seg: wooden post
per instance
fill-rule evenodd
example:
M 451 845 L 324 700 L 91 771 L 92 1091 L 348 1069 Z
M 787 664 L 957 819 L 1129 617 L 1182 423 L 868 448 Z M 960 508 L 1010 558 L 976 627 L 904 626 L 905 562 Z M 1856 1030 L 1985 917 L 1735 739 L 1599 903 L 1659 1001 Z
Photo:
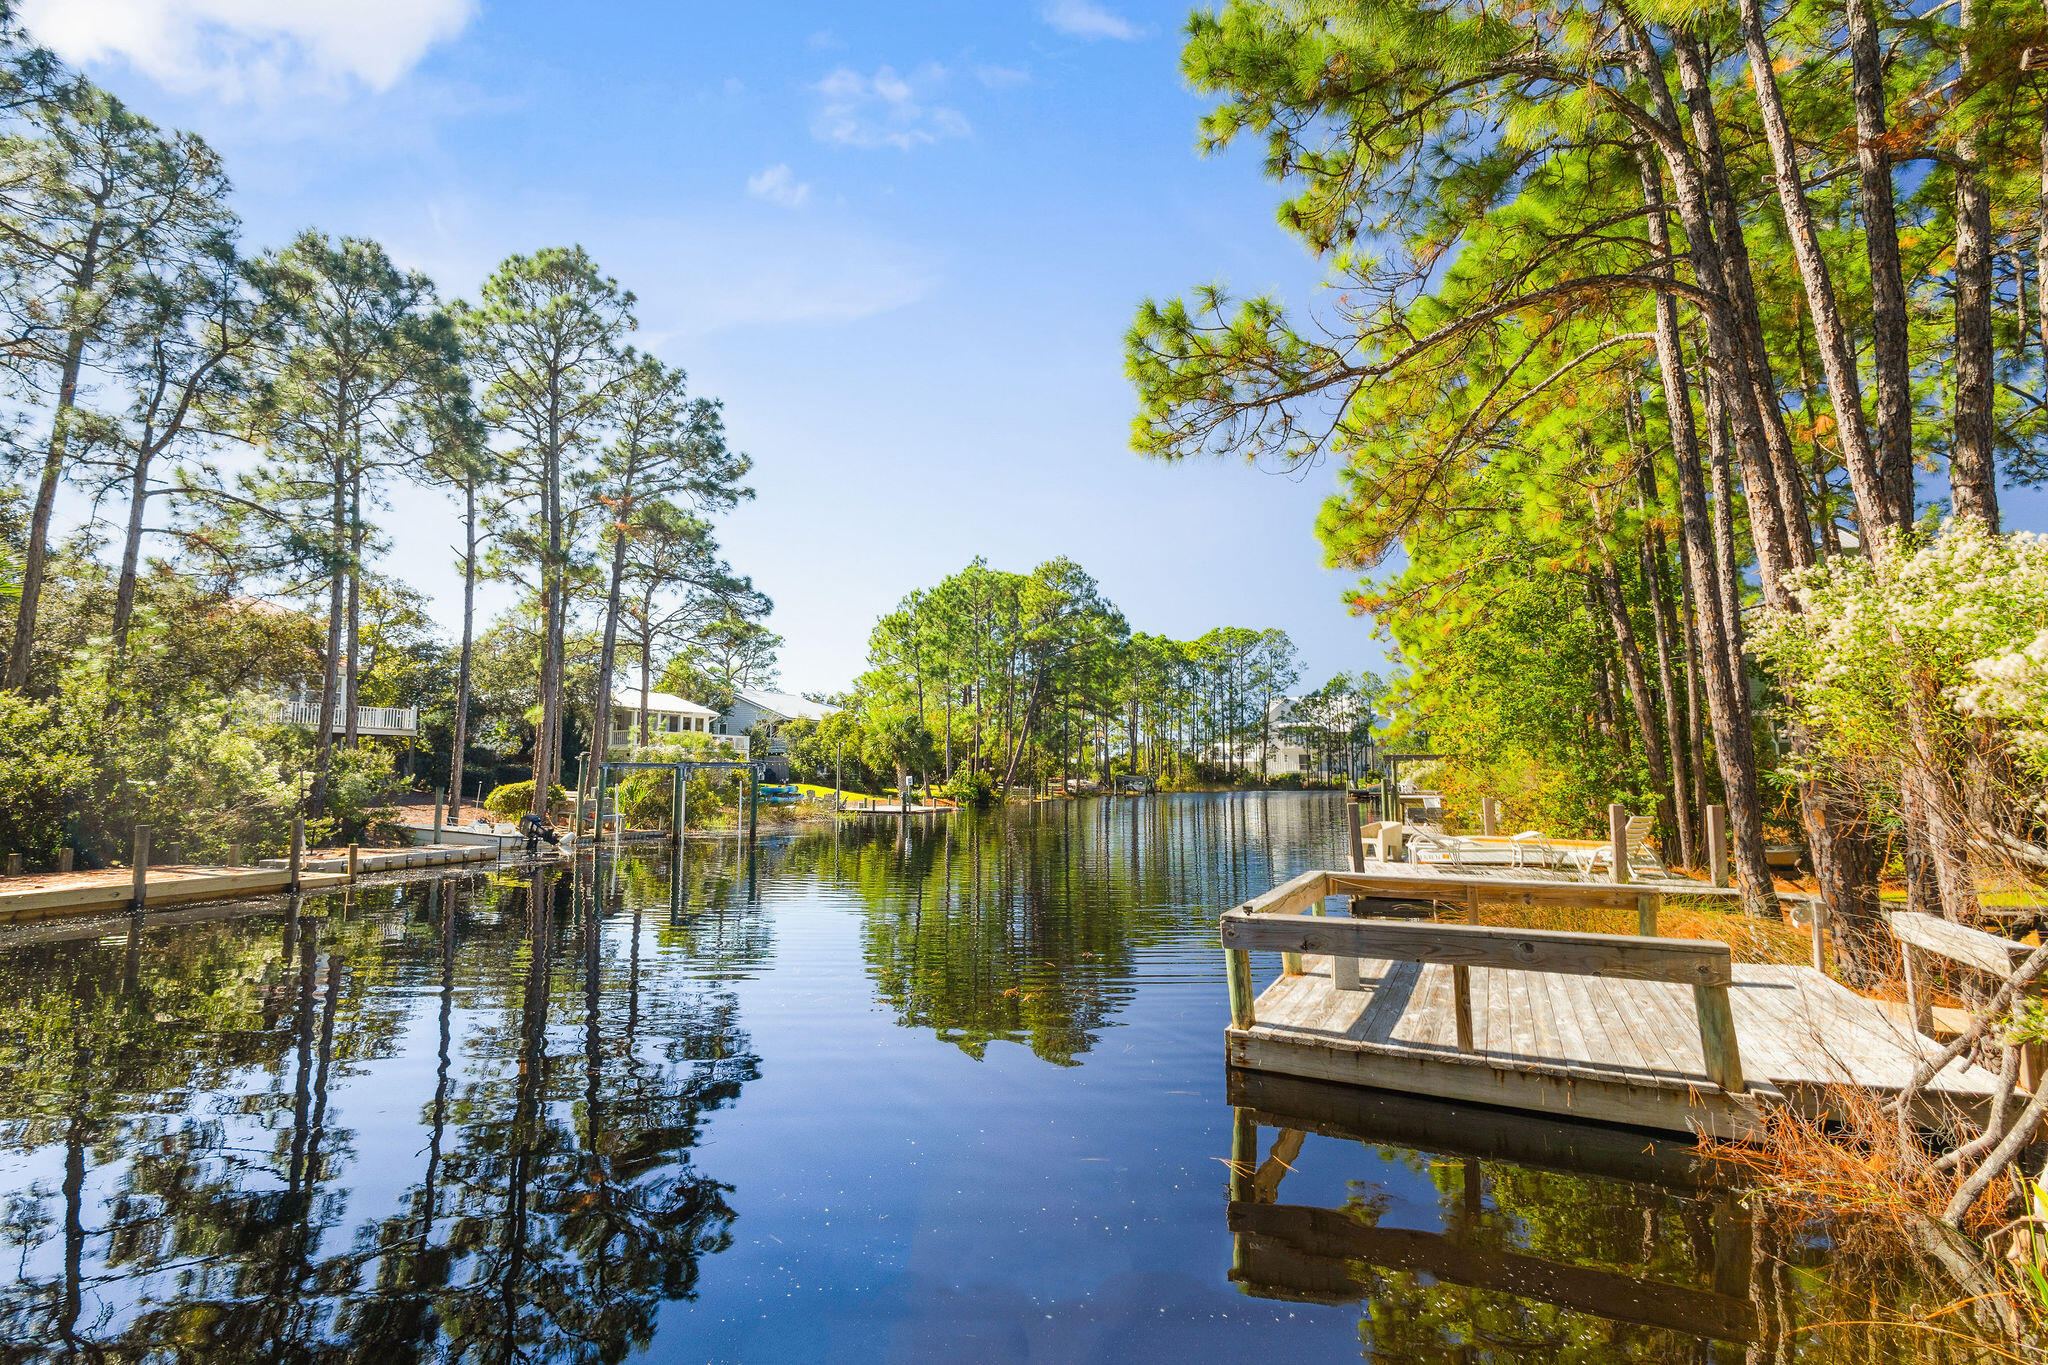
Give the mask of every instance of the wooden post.
M 151 827 L 145 823 L 135 826 L 132 859 L 132 908 L 137 911 L 144 909 L 146 904 L 147 871 L 151 833 Z
M 1348 836 L 1349 868 L 1352 872 L 1364 872 L 1364 847 L 1361 819 L 1361 792 L 1347 791 L 1344 804 Z M 1355 917 L 1362 915 L 1365 909 L 1364 897 L 1352 896 L 1349 902 L 1349 913 Z M 1353 979 L 1356 982 L 1355 962 L 1353 968 Z
M 10 852 L 6 859 L 6 876 L 20 876 L 23 872 L 23 855 L 18 852 Z
M 1473 1016 L 1470 989 L 1470 968 L 1464 965 L 1453 965 L 1453 980 L 1456 1032 L 1458 1049 L 1462 1052 L 1471 1052 L 1474 1047 Z
M 73 871 L 75 851 L 71 846 L 67 845 L 59 850 L 57 868 L 58 873 L 67 874 Z
M 673 778 L 671 796 L 671 823 L 672 837 L 680 850 L 684 834 L 686 766 L 679 763 L 672 771 Z
M 242 852 L 243 844 L 236 842 L 229 845 L 227 857 L 227 865 L 231 867 L 240 867 L 242 863 Z
M 750 766 L 748 785 L 747 840 L 751 844 L 756 840 L 758 828 L 759 789 L 762 769 L 758 766 Z M 906 782 L 905 793 L 906 802 L 908 789 Z
M 1699 1022 L 1703 1057 L 1707 1076 L 1730 1094 L 1742 1093 L 1745 1087 L 1726 985 L 1694 986 L 1696 1013 Z
M 1658 920 L 1661 901 L 1661 893 L 1650 891 L 1641 891 L 1636 895 L 1637 923 L 1637 934 L 1646 937 L 1656 937 L 1658 932 Z
M 1248 1029 L 1254 1025 L 1254 996 L 1252 991 L 1249 952 L 1245 950 L 1226 950 L 1226 970 L 1229 992 L 1232 1028 Z
M 1480 889 L 1476 883 L 1467 886 L 1465 890 L 1466 912 L 1467 924 L 1476 925 L 1480 924 Z
M 1825 974 L 1826 910 L 1824 901 L 1817 895 L 1809 904 L 1812 965 L 1815 971 Z
M 301 889 L 301 871 L 304 849 L 304 819 L 302 815 L 294 817 L 291 829 L 288 863 L 289 874 L 288 889 L 295 894 Z
M 578 778 L 576 792 L 576 803 L 573 830 L 576 840 L 580 842 L 584 832 L 584 804 L 587 793 L 589 758 L 589 750 L 586 749 L 579 758 Z M 601 830 L 601 808 L 599 814 L 599 830 Z
M 1909 1016 L 1916 1031 L 1931 1037 L 1933 1030 L 1933 1007 L 1918 952 L 1914 946 L 1901 942 L 1902 965 Z
M 1706 828 L 1711 884 L 1717 887 L 1727 887 L 1729 883 L 1729 870 L 1726 807 L 1719 805 L 1708 805 L 1706 809 Z
M 1609 832 L 1612 867 L 1612 881 L 1617 884 L 1625 884 L 1630 881 L 1627 860 L 1626 829 L 1629 813 L 1623 805 L 1616 803 L 1609 806 L 1610 828 Z
M 349 884 L 353 884 L 357 881 L 359 860 L 359 845 L 352 843 L 347 846 L 346 853 L 346 866 L 347 880 Z
M 1495 797 L 1489 795 L 1481 797 L 1482 832 L 1489 836 L 1497 836 L 1499 832 L 1497 801 Z
M 442 841 L 442 833 L 444 822 L 445 800 L 445 789 L 437 788 L 435 794 L 435 802 L 433 826 L 433 843 L 438 846 Z

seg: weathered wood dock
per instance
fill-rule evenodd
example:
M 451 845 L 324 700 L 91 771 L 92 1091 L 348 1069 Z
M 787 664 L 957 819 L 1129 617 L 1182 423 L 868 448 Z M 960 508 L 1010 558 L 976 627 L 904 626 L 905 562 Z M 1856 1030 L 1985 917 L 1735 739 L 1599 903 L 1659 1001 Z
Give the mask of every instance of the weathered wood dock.
M 58 916 L 105 914 L 131 908 L 137 900 L 133 870 L 117 868 L 102 871 L 12 878 L 0 882 L 0 922 L 26 921 Z M 148 868 L 142 894 L 143 908 L 276 895 L 290 889 L 290 869 L 196 866 L 159 866 Z M 347 874 L 303 873 L 300 879 L 302 890 L 322 890 L 346 885 Z
M 1226 1045 L 1232 1066 L 1589 1120 L 1745 1139 L 1760 1136 L 1766 1106 L 1787 1103 L 1817 1115 L 1839 1086 L 1883 1094 L 1904 1089 L 1918 1061 L 1940 1047 L 1810 966 L 1735 964 L 1725 943 L 1654 936 L 1662 891 L 1640 886 L 1397 870 L 1306 873 L 1221 917 L 1233 1012 Z M 1638 936 L 1321 915 L 1329 896 L 1385 898 L 1392 893 L 1463 907 L 1474 921 L 1480 904 L 1631 906 L 1637 910 Z M 1995 1090 L 1999 1079 L 1980 1068 L 1951 1064 L 1927 1088 L 1928 1116 L 1975 1113 Z M 1279 951 L 1283 974 L 1254 1000 L 1249 953 Z

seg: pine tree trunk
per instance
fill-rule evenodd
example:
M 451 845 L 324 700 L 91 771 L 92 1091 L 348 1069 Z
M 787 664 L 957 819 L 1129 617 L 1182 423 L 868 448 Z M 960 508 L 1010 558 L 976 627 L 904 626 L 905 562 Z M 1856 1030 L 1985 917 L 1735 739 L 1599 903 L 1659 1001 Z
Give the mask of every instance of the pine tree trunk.
M 1875 453 L 1894 523 L 1907 526 L 1913 519 L 1913 482 L 1910 372 L 1907 310 L 1890 158 L 1885 149 L 1887 115 L 1878 22 L 1871 0 L 1847 0 L 1846 8 L 1856 125 L 1860 197 L 1871 281 L 1871 336 L 1876 386 Z
M 333 725 L 339 697 L 339 660 L 343 644 L 344 591 L 341 549 L 347 535 L 343 485 L 338 478 L 332 487 L 329 535 L 329 613 L 320 712 L 316 737 L 315 777 L 309 799 L 309 812 L 316 818 L 323 814 L 331 760 Z
M 130 476 L 130 497 L 123 544 L 123 552 L 112 622 L 112 665 L 117 668 L 125 661 L 139 578 L 139 556 L 145 521 L 148 474 L 151 463 L 150 452 L 138 449 Z
M 1619 651 L 1638 734 L 1640 735 L 1653 789 L 1657 792 L 1658 820 L 1667 841 L 1678 832 L 1679 825 L 1673 801 L 1673 787 L 1641 647 L 1632 622 L 1616 566 L 1604 555 L 1597 583 Z
M 472 477 L 465 482 L 465 536 L 463 618 L 450 763 L 449 783 L 455 809 L 459 815 L 465 783 L 467 732 L 471 688 L 476 571 L 476 480 Z
M 1712 580 L 1715 562 L 1691 401 L 1678 325 L 1677 300 L 1671 292 L 1656 295 L 1656 351 L 1673 441 L 1681 524 L 1693 577 L 1693 592 L 1704 636 L 1713 646 L 1703 650 L 1708 711 L 1730 816 L 1735 868 L 1745 910 L 1754 915 L 1775 916 L 1777 902 L 1764 851 L 1761 794 L 1755 769 L 1747 691 L 1732 662 L 1741 656 L 1729 648 L 1729 622 L 1722 610 L 1721 586 Z M 1638 160 L 1652 248 L 1660 257 L 1669 257 L 1672 249 L 1660 182 L 1646 154 Z
M 595 689 L 592 749 L 602 753 L 610 746 L 612 700 L 612 680 L 615 672 L 617 634 L 626 551 L 625 528 L 615 527 L 612 559 L 609 570 L 607 598 L 599 666 Z M 643 681 L 639 711 L 644 721 L 648 711 L 646 687 Z
M 347 563 L 347 638 L 345 658 L 344 747 L 351 749 L 357 747 L 359 732 L 360 628 L 360 576 L 363 553 L 364 527 L 361 512 L 361 471 L 359 467 L 350 474 L 349 531 L 349 551 Z
M 1993 533 L 1999 528 L 1999 514 L 1995 480 L 1993 399 L 1995 382 L 1992 325 L 1993 289 L 1990 193 L 1977 172 L 1978 141 L 1966 120 L 1957 135 L 1954 195 L 1956 287 L 1954 309 L 1955 354 L 1953 439 L 1950 456 L 1951 503 L 1956 517 L 1977 517 Z M 1978 68 L 1974 41 L 1965 37 L 1961 67 L 1961 83 L 1967 92 Z M 1966 32 L 1975 18 L 1972 0 L 1962 0 L 1959 18 Z

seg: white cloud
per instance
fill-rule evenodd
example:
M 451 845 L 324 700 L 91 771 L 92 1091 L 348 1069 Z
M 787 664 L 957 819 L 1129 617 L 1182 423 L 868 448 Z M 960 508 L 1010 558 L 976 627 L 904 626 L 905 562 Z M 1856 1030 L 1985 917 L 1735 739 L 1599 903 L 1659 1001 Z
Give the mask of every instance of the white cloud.
M 457 36 L 475 14 L 478 0 L 22 0 L 18 17 L 37 39 L 74 64 L 120 60 L 175 94 L 207 94 L 230 101 L 268 103 L 310 95 L 339 95 L 357 87 L 386 91 L 412 70 L 434 45 Z
M 1092 0 L 1048 0 L 1040 13 L 1046 22 L 1059 32 L 1075 37 L 1092 40 L 1107 38 L 1122 41 L 1134 41 L 1142 36 L 1142 30 L 1119 15 Z
M 1001 89 L 1028 83 L 1031 78 L 1029 70 L 1025 68 L 1013 68 L 990 64 L 976 66 L 974 72 L 976 79 L 984 86 L 990 89 Z
M 748 179 L 747 188 L 750 195 L 790 209 L 801 207 L 808 200 L 810 188 L 809 183 L 797 181 L 793 172 L 787 164 L 779 163 L 768 167 Z
M 944 87 L 948 73 L 940 66 L 928 65 L 906 79 L 887 66 L 879 67 L 871 78 L 844 66 L 833 70 L 813 88 L 822 99 L 812 121 L 813 134 L 825 142 L 867 148 L 891 146 L 907 151 L 919 145 L 970 135 L 972 130 L 964 116 L 950 106 L 930 102 L 930 93 Z

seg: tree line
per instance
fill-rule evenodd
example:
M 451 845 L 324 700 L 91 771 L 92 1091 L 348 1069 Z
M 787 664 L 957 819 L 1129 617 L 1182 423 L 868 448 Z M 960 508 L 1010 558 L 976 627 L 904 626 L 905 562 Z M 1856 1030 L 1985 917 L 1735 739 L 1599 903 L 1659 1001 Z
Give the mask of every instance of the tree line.
M 2041 477 L 2048 317 L 2048 165 L 2041 157 L 2048 33 L 2039 7 L 1974 0 L 1917 14 L 1858 0 L 1825 6 L 1738 4 L 1649 13 L 1623 3 L 1512 8 L 1310 0 L 1282 6 L 1243 0 L 1191 19 L 1183 60 L 1189 81 L 1217 100 L 1201 127 L 1208 150 L 1256 138 L 1283 193 L 1279 220 L 1326 264 L 1336 303 L 1307 317 L 1269 297 L 1233 298 L 1221 285 L 1142 305 L 1127 338 L 1127 365 L 1140 395 L 1133 442 L 1154 457 L 1336 458 L 1340 483 L 1316 527 L 1333 561 L 1372 572 L 1353 597 L 1399 646 L 1410 711 L 1462 765 L 1521 773 L 1531 807 L 1568 820 L 1618 796 L 1656 814 L 1667 852 L 1696 865 L 1704 807 L 1725 804 L 1746 907 L 1774 910 L 1766 842 L 1799 833 L 1829 910 L 1836 952 L 1857 977 L 1879 968 L 1879 872 L 1900 867 L 1913 907 L 1965 918 L 1977 909 L 1974 870 L 1994 836 L 2041 850 L 2008 740 L 2019 724 L 1958 709 L 1965 668 L 2022 650 L 2048 622 L 2007 598 L 1949 674 L 1883 620 L 1866 691 L 1899 743 L 1846 745 L 1841 700 L 1787 637 L 1817 640 L 1838 624 L 1813 609 L 1828 575 L 1917 553 L 1945 535 L 1998 535 L 2000 483 Z
M 979 558 L 931 588 L 914 591 L 877 622 L 870 635 L 868 666 L 837 712 L 817 727 L 796 729 L 792 754 L 805 770 L 824 777 L 853 757 L 857 780 L 880 784 L 914 775 L 977 798 L 1020 785 L 1042 791 L 1131 773 L 1181 785 L 1268 777 L 1275 745 L 1285 738 L 1305 735 L 1322 760 L 1319 771 L 1334 779 L 1350 774 L 1373 723 L 1378 680 L 1333 679 L 1297 714 L 1287 695 L 1301 677 L 1298 650 L 1283 630 L 1220 626 L 1189 642 L 1136 631 L 1078 563 L 1055 558 L 1024 574 L 995 569 Z
M 457 785 L 478 739 L 530 756 L 537 810 L 563 771 L 572 733 L 608 734 L 612 676 L 631 660 L 644 687 L 665 672 L 704 692 L 773 669 L 768 600 L 724 561 L 712 519 L 749 497 L 750 459 L 729 446 L 718 400 L 692 392 L 684 372 L 638 347 L 634 295 L 575 245 L 508 256 L 469 300 L 450 299 L 371 240 L 308 229 L 278 248 L 245 248 L 222 161 L 198 135 L 161 128 L 33 45 L 0 2 L 0 373 L 7 401 L 0 525 L 7 598 L 0 726 L 55 786 L 9 799 L 0 837 L 40 854 L 77 835 L 77 804 L 116 804 L 188 761 L 207 773 L 227 761 L 218 743 L 151 760 L 164 714 L 192 722 L 219 687 L 263 697 L 298 685 L 319 698 L 310 744 L 273 734 L 260 741 L 292 804 L 316 820 L 350 805 L 343 788 L 376 766 L 353 760 L 361 705 L 422 700 L 446 713 L 447 777 Z M 405 585 L 385 512 L 428 491 L 453 497 L 463 598 L 459 644 L 446 661 L 427 630 L 424 599 Z M 477 622 L 477 590 L 485 580 L 515 585 L 520 601 L 495 623 Z M 230 655 L 191 674 L 191 644 L 206 622 L 232 623 L 212 640 Z M 275 806 L 281 797 L 246 754 L 237 798 Z M 259 610 L 274 602 L 317 624 L 311 639 Z M 60 535 L 59 498 L 77 498 L 79 530 Z M 478 713 L 484 683 L 496 681 L 495 712 Z M 64 760 L 64 744 L 90 751 L 84 766 Z

